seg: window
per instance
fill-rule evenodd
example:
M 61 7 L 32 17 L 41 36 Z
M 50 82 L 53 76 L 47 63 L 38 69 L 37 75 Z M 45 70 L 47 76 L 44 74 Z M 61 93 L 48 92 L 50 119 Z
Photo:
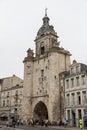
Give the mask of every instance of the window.
M 18 96 L 18 90 L 15 91 L 15 96 Z
M 83 91 L 83 104 L 86 104 L 87 103 L 86 92 L 87 91 Z
M 79 83 L 79 77 L 76 77 L 76 86 L 77 86 L 81 85 Z
M 41 54 L 44 54 L 44 47 L 41 47 Z
M 9 97 L 9 92 L 7 92 L 7 97 Z
M 9 100 L 7 100 L 7 106 L 9 106 Z
M 5 100 L 3 100 L 3 108 L 5 105 Z
M 67 94 L 67 106 L 70 105 L 70 96 L 71 95 Z
M 77 98 L 78 98 L 78 105 L 81 105 L 81 96 L 79 94 Z
M 74 87 L 74 78 L 72 78 L 71 81 L 71 87 Z
M 75 95 L 76 94 L 72 93 L 72 105 L 75 105 Z
M 41 70 L 41 77 L 44 77 L 44 70 Z
M 79 119 L 82 119 L 82 114 L 80 108 L 78 111 L 78 115 Z
M 71 74 L 74 74 L 74 68 L 71 68 Z
M 76 66 L 76 73 L 80 72 L 79 71 L 79 66 Z
M 41 46 L 41 55 L 43 55 L 45 51 L 45 48 L 43 44 L 44 44 L 42 41 Z
M 84 115 L 87 115 L 87 108 L 85 109 L 84 110 Z
M 3 96 L 4 98 L 6 95 L 4 91 Z
M 83 99 L 84 97 L 84 104 L 86 104 L 87 103 L 86 100 L 86 95 L 85 93 Z
M 69 123 L 70 121 L 70 110 L 67 110 L 67 116 Z
M 14 108 L 15 111 L 17 111 L 17 108 Z
M 69 88 L 69 80 L 67 78 L 66 83 L 66 88 Z
M 85 83 L 85 75 L 82 75 L 81 77 L 82 85 L 86 84 Z

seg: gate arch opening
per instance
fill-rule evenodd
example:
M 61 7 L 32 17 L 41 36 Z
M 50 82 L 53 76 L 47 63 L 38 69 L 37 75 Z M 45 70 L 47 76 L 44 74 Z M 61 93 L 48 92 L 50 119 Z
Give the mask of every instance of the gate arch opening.
M 34 109 L 34 118 L 38 120 L 43 120 L 48 119 L 48 111 L 46 105 L 44 103 L 40 101 L 40 102 L 37 103 Z

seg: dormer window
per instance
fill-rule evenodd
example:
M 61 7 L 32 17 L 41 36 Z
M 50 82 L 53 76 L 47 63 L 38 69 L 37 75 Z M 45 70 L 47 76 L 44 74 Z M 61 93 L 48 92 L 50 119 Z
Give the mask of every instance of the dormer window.
M 76 73 L 80 72 L 79 71 L 79 66 L 76 66 Z
M 71 74 L 74 74 L 74 68 L 71 68 Z
M 85 75 L 82 75 L 81 77 L 82 85 L 86 84 L 85 83 Z
M 80 85 L 79 78 L 80 77 L 76 77 L 76 85 L 79 86 Z

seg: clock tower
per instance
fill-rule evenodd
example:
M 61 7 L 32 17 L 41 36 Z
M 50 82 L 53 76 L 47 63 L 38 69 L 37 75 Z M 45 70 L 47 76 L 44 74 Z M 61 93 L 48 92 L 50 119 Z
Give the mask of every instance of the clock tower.
M 25 57 L 24 62 L 24 85 L 23 96 L 24 94 L 23 102 L 22 111 L 23 109 L 22 116 L 23 114 L 23 119 L 28 119 L 33 118 L 37 120 L 43 120 L 47 119 L 52 122 L 54 121 L 57 122 L 60 118 L 60 90 L 59 75 L 61 72 L 69 70 L 70 62 L 70 52 L 59 46 L 59 43 L 57 34 L 55 31 L 53 26 L 49 24 L 50 19 L 49 18 L 47 15 L 47 12 L 45 12 L 45 16 L 44 16 L 42 25 L 38 31 L 35 40 L 35 55 L 33 55 L 33 50 L 29 49 L 28 49 L 27 53 L 27 57 Z M 62 112 L 62 119 L 64 116 L 64 107 L 63 105 L 61 106 Z M 64 104 L 64 95 L 63 95 L 61 104 Z

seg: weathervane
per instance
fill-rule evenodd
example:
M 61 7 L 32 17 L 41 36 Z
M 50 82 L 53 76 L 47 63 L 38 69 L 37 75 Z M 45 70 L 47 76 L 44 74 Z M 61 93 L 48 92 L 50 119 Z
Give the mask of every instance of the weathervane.
M 45 8 L 45 16 L 47 16 L 47 8 Z

